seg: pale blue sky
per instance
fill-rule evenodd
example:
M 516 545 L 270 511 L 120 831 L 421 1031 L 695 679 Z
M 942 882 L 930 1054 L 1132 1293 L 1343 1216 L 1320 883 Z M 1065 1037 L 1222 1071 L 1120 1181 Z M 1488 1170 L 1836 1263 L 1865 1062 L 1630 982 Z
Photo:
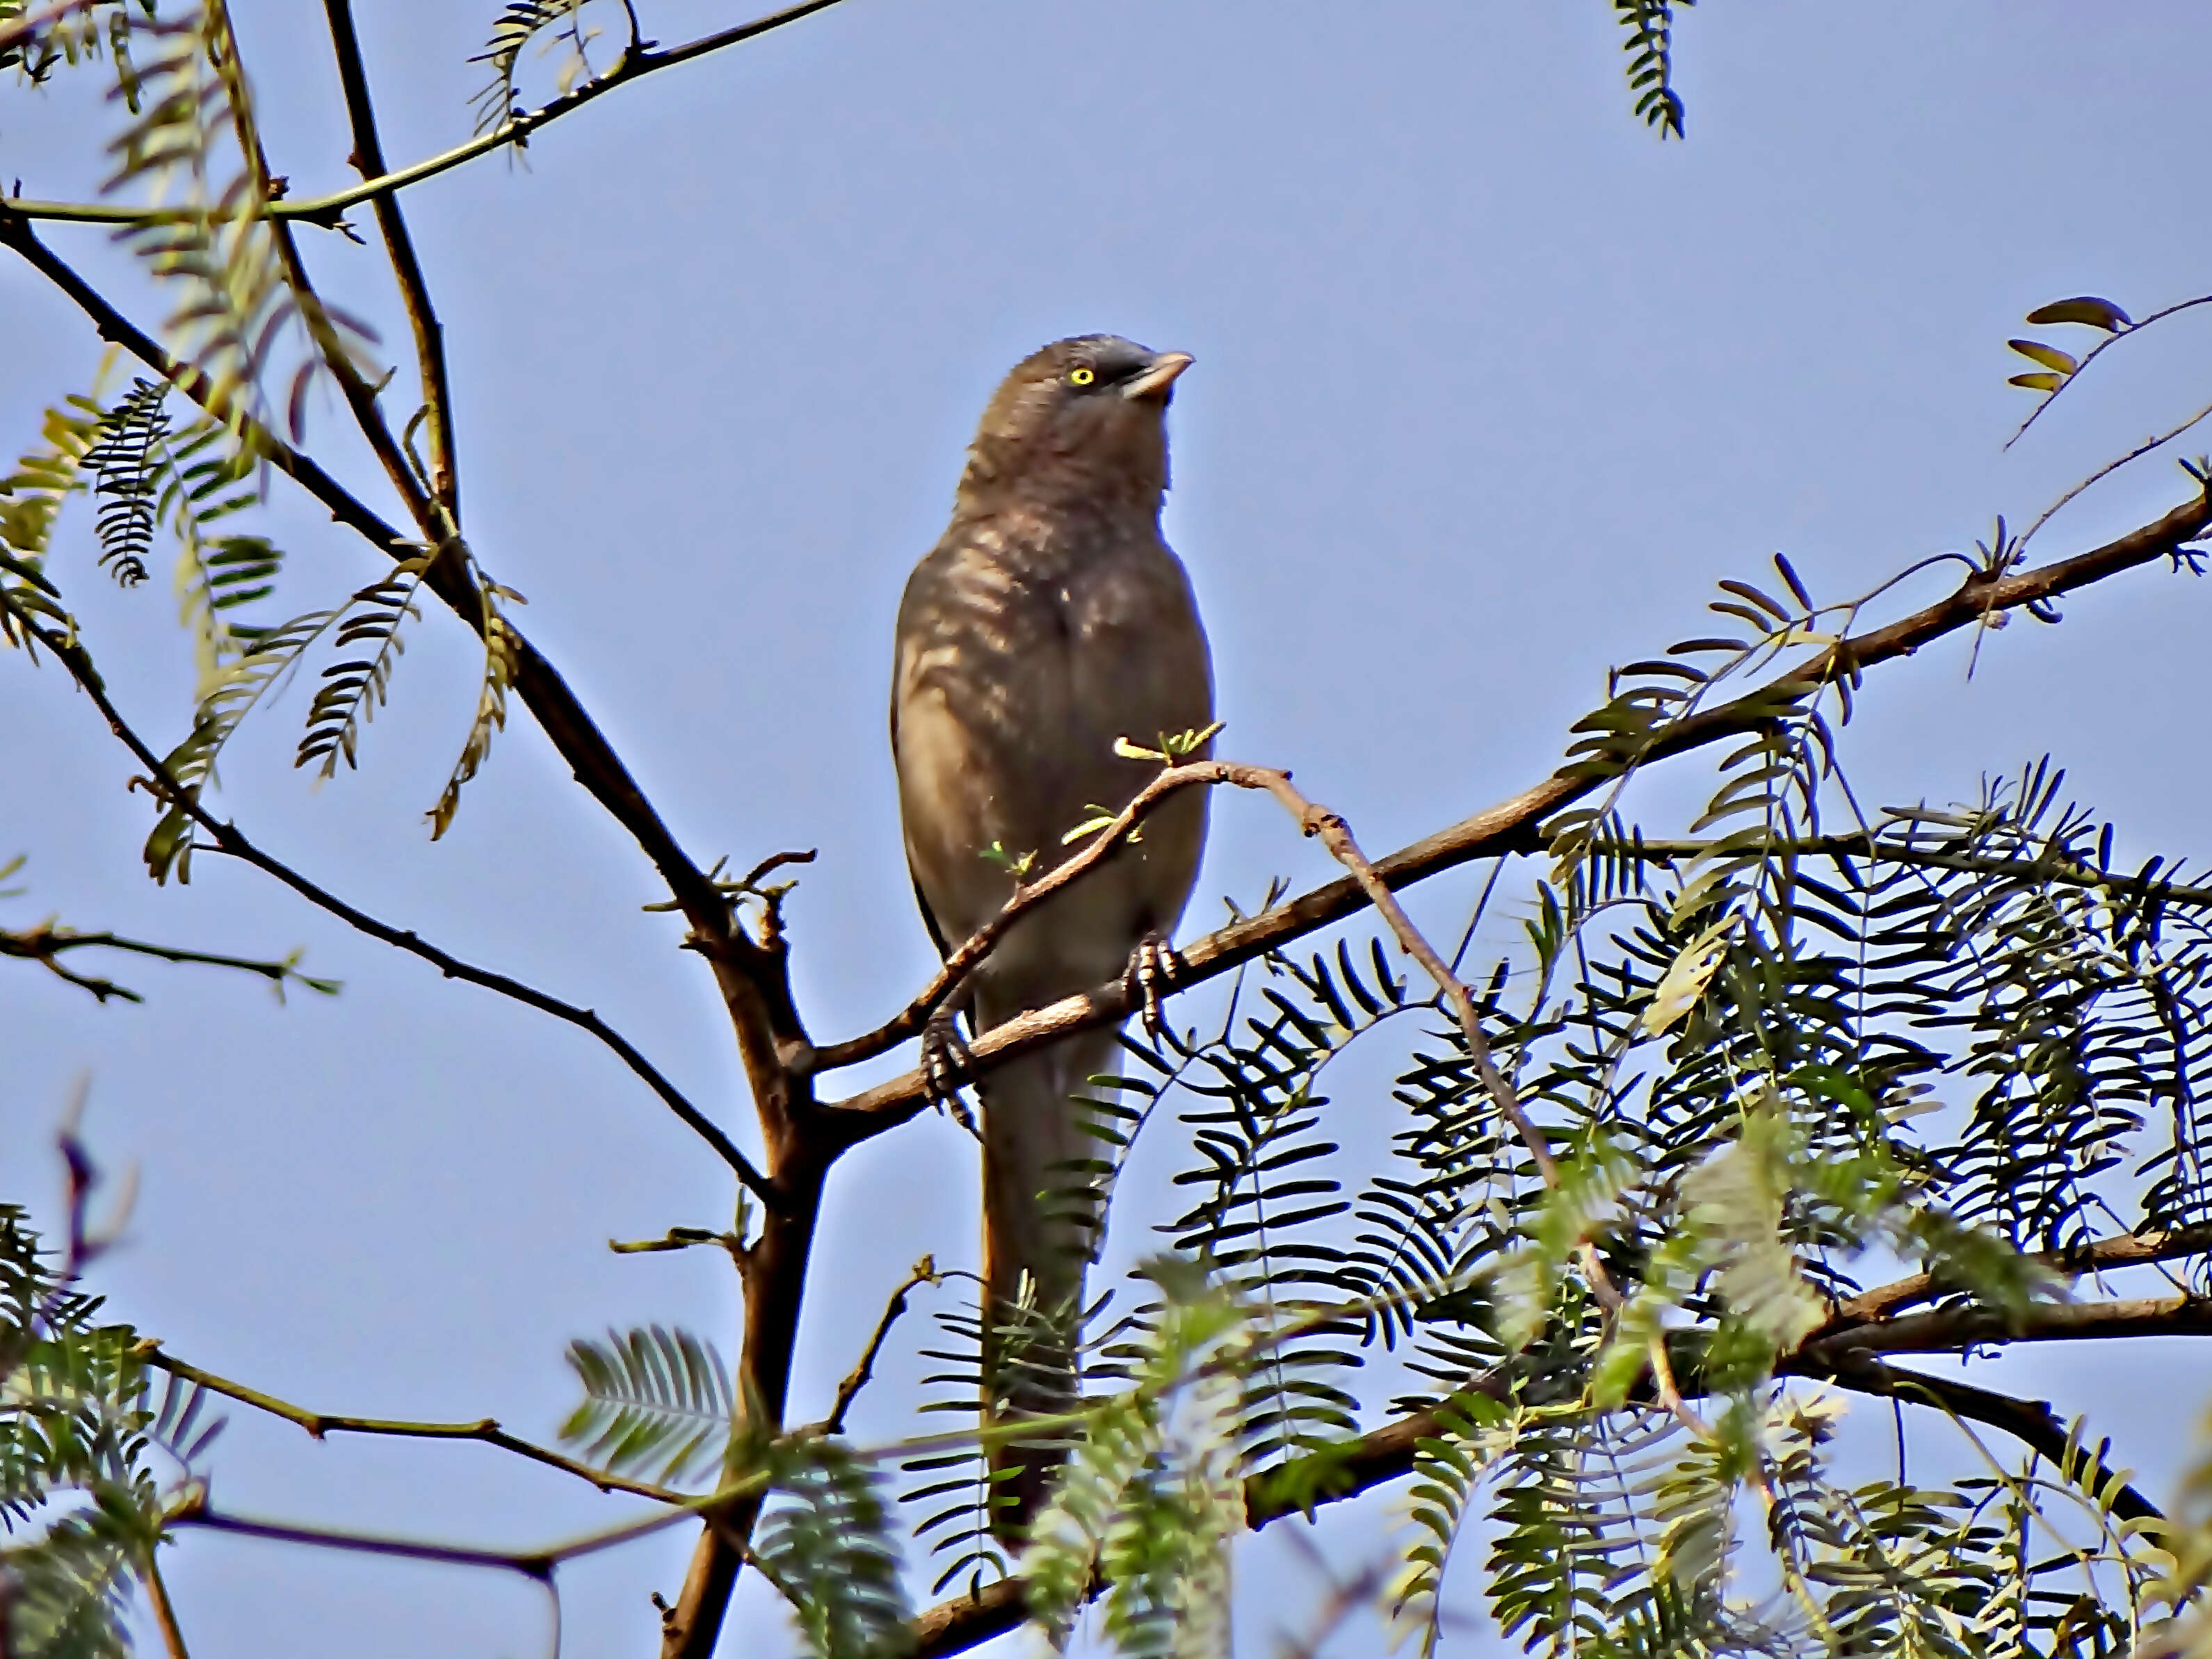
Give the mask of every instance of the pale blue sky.
M 616 94 L 534 143 L 526 171 L 495 158 L 416 189 L 406 204 L 449 331 L 470 538 L 696 855 L 819 846 L 791 908 L 805 1012 L 818 1036 L 874 1024 L 931 966 L 900 857 L 884 728 L 890 623 L 905 570 L 939 531 L 962 443 L 997 376 L 1043 339 L 1102 329 L 1198 356 L 1176 397 L 1169 533 L 1188 562 L 1215 641 L 1229 754 L 1292 768 L 1379 852 L 1534 781 L 1617 664 L 1694 632 L 1713 578 L 1753 575 L 1778 548 L 1826 596 L 2030 518 L 2091 465 L 2203 401 L 2207 326 L 2187 319 L 2138 347 L 2008 455 L 1999 447 L 2028 405 L 2003 343 L 2031 306 L 2087 290 L 2142 312 L 2212 286 L 2212 226 L 2201 210 L 2203 8 L 2193 3 L 1700 7 L 1679 32 L 1690 142 L 1662 145 L 1628 115 L 1617 33 L 1601 2 L 849 1 L 820 18 Z M 623 1071 L 582 1037 L 345 933 L 252 874 L 207 859 L 189 889 L 145 883 L 128 763 L 58 672 L 0 663 L 1 857 L 25 851 L 32 895 L 5 911 L 246 952 L 298 946 L 347 993 L 281 1009 L 246 981 L 126 963 L 148 1005 L 110 1009 L 22 967 L 0 980 L 0 1030 L 14 1062 L 0 1118 L 0 1194 L 52 1202 L 51 1119 L 88 1068 L 94 1146 L 145 1182 L 130 1243 L 101 1267 L 118 1310 L 197 1362 L 322 1410 L 501 1420 L 546 1437 L 571 1401 L 563 1341 L 617 1323 L 731 1324 L 728 1276 L 705 1255 L 613 1259 L 603 1242 L 726 1219 L 726 1175 Z M 224 805 L 270 847 L 378 914 L 603 1012 L 727 1121 L 744 1121 L 726 1024 L 637 855 L 519 718 L 437 846 L 420 825 L 466 723 L 474 669 L 464 630 L 441 615 L 421 630 L 356 775 L 315 793 L 288 767 L 297 725 L 280 715 L 240 741 Z M 1847 750 L 1868 798 L 1955 797 L 2048 750 L 2139 853 L 2202 848 L 2202 589 L 2147 571 L 1991 639 L 1970 686 L 1960 644 L 1878 677 Z M 329 1659 L 539 1651 L 543 1601 L 519 1581 L 198 1537 L 179 1550 L 171 1580 L 200 1656 L 261 1654 L 307 1630 Z M 218 1498 L 241 1511 L 525 1545 L 614 1513 L 586 1487 L 479 1449 L 308 1439 L 239 1410 L 216 1467 Z M 973 1255 L 972 1147 L 933 1119 L 848 1158 L 836 1179 L 793 1412 L 824 1400 L 909 1261 Z M 390 157 L 402 161 L 465 137 L 493 3 L 358 0 Z M 308 192 L 349 179 L 317 9 L 237 0 L 277 167 Z M 163 740 L 180 733 L 191 666 L 161 585 L 119 596 L 93 577 L 81 514 L 62 574 L 118 693 Z M 2045 1352 L 1993 1370 L 2023 1392 L 2112 1389 L 2100 1425 L 2163 1495 L 2203 1378 L 2127 1358 Z M 28 445 L 40 404 L 88 380 L 98 343 L 19 263 L 0 262 L 5 442 Z M 0 99 L 0 174 L 37 198 L 90 191 L 114 114 L 68 79 Z M 643 1651 L 649 1588 L 675 1594 L 689 1534 L 584 1564 L 566 1579 L 571 1654 Z M 1223 801 L 1194 927 L 1279 872 L 1323 873 L 1267 805 Z M 271 516 L 304 610 L 376 578 L 379 562 L 277 483 Z M 2182 495 L 2159 462 L 2070 508 L 2038 543 L 2050 556 L 2144 520 Z M 404 339 L 368 252 L 311 234 L 308 254 L 332 293 Z M 54 227 L 52 246 L 157 315 L 103 232 Z M 640 0 L 650 33 L 675 41 L 741 15 L 695 0 Z M 1279 1547 L 1249 1572 L 1253 1653 L 1285 1605 Z M 774 1607 L 749 1588 L 725 1650 L 775 1651 Z M 889 1430 L 902 1366 L 856 1426 Z M 1352 1561 L 1387 1505 L 1331 1535 Z M 1460 878 L 1424 901 L 1441 918 L 1472 891 Z

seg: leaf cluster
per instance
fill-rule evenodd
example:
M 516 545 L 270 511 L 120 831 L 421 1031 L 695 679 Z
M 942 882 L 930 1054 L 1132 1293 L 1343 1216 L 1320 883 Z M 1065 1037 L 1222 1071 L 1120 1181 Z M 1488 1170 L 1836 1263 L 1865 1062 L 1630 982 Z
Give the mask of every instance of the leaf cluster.
M 204 1419 L 205 1396 L 198 1388 L 168 1378 L 155 1390 L 135 1331 L 100 1321 L 100 1300 L 77 1289 L 70 1267 L 44 1249 L 19 1206 L 0 1204 L 0 1582 L 12 1582 L 12 1594 L 0 1607 L 11 1652 L 30 1659 L 105 1659 L 129 1652 L 123 1621 L 131 1590 L 161 1542 L 172 1497 L 193 1474 L 223 1424 Z

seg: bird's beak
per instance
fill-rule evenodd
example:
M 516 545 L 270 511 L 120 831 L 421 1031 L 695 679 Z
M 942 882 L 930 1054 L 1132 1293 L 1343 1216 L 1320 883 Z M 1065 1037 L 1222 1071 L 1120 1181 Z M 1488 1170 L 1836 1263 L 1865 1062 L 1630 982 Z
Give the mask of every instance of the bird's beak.
M 1188 353 L 1168 352 L 1154 357 L 1146 370 L 1122 385 L 1121 392 L 1126 398 L 1135 399 L 1156 397 L 1164 398 L 1182 373 L 1192 365 L 1194 359 Z

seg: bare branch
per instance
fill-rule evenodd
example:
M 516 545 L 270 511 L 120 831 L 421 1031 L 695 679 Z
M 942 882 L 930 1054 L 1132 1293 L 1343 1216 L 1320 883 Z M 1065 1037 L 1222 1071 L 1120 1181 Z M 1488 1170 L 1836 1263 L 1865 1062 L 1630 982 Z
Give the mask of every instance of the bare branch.
M 727 906 L 713 884 L 683 850 L 561 675 L 518 630 L 514 688 L 580 782 L 637 841 L 682 906 L 693 931 L 726 948 L 733 962 L 752 969 L 762 951 L 729 930 Z M 205 374 L 174 358 L 42 244 L 8 201 L 0 200 L 0 243 L 13 249 L 58 288 L 92 320 L 100 337 L 124 348 L 205 409 L 214 391 Z M 335 480 L 319 464 L 250 418 L 242 424 L 255 448 L 342 522 L 395 562 L 417 557 L 426 550 L 423 543 L 408 538 Z M 458 561 L 440 559 L 426 574 L 426 582 L 473 630 L 483 628 L 483 608 Z
M 781 1202 L 777 1192 L 723 1131 L 688 1100 L 641 1052 L 590 1010 L 577 1007 L 507 976 L 476 967 L 423 940 L 412 931 L 396 928 L 349 904 L 256 846 L 232 824 L 215 818 L 176 779 L 116 708 L 83 647 L 11 604 L 9 612 L 67 668 L 106 720 L 112 731 L 147 770 L 149 787 L 165 803 L 182 806 L 207 833 L 218 850 L 257 867 L 358 932 L 427 960 L 448 978 L 458 978 L 525 1004 L 583 1030 L 611 1049 L 726 1162 L 749 1189 L 771 1207 Z
M 2191 416 L 2161 434 L 2154 434 L 2094 470 L 2061 494 L 2029 526 L 2014 543 L 2015 550 L 2023 551 L 2037 533 L 2063 508 L 2105 478 L 2138 459 L 2163 447 L 2212 416 L 2212 404 L 2208 404 Z
M 112 997 L 138 1003 L 144 1000 L 138 993 L 109 981 L 75 973 L 58 959 L 66 952 L 85 949 L 106 949 L 179 963 L 205 965 L 236 970 L 265 978 L 280 990 L 285 983 L 295 981 L 323 994 L 333 994 L 338 988 L 337 981 L 314 979 L 298 972 L 295 959 L 263 960 L 194 951 L 142 941 L 106 932 L 81 933 L 49 921 L 32 929 L 0 931 L 0 956 L 38 961 L 69 982 L 84 988 L 103 1003 Z
M 757 1499 L 766 1492 L 769 1481 L 766 1472 L 753 1472 L 732 1480 L 710 1494 L 678 1498 L 661 1512 L 532 1550 L 508 1551 L 333 1528 L 313 1528 L 216 1512 L 208 1505 L 204 1486 L 192 1486 L 165 1519 L 168 1526 L 191 1526 L 317 1547 L 504 1570 L 550 1583 L 560 1564 L 627 1544 L 747 1497 Z
M 2212 1225 L 2148 1234 L 2129 1234 L 2100 1239 L 2077 1249 L 2036 1254 L 2027 1258 L 2068 1276 L 2097 1273 L 2105 1270 L 2178 1260 L 2212 1253 Z M 1810 1345 L 1891 1317 L 1905 1310 L 1954 1291 L 1955 1287 L 1923 1273 L 1877 1286 L 1837 1304 L 1828 1322 L 1806 1340 Z
M 838 0 L 804 1 L 664 51 L 629 45 L 607 73 L 459 146 L 395 172 L 378 171 L 358 185 L 323 196 L 273 202 L 268 216 L 276 221 L 302 221 L 327 228 L 340 228 L 345 210 L 365 202 L 374 202 L 511 144 L 519 148 L 549 125 L 609 92 L 653 73 L 753 39 L 829 8 Z M 0 207 L 25 220 L 128 225 L 158 222 L 161 210 L 106 204 L 8 199 Z
M 2048 1401 L 2025 1401 L 1954 1380 L 1891 1367 L 1874 1357 L 1856 1357 L 1837 1367 L 1826 1379 L 1852 1392 L 1934 1406 L 1954 1418 L 1980 1422 L 2001 1430 L 2063 1468 L 2071 1451 L 2081 1462 L 2068 1474 L 2084 1486 L 2100 1492 L 2118 1477 L 2100 1455 L 2074 1449 L 2065 1424 L 2057 1418 Z M 2131 1485 L 2121 1484 L 2109 1503 L 2112 1511 L 2124 1520 L 2163 1520 L 2163 1513 Z
M 2087 1340 L 2110 1336 L 2212 1335 L 2212 1300 L 2185 1294 L 2095 1303 L 2037 1303 L 2017 1313 L 1978 1305 L 1904 1315 L 1808 1342 L 1783 1364 L 1783 1370 L 1844 1364 L 1852 1356 L 1921 1352 L 1959 1352 L 1974 1347 L 2001 1347 L 2014 1342 Z
M 872 1377 L 874 1365 L 893 1326 L 906 1311 L 910 1292 L 921 1284 L 938 1285 L 941 1277 L 932 1255 L 927 1254 L 918 1261 L 889 1300 L 875 1329 L 854 1369 L 839 1384 L 830 1413 L 817 1430 L 824 1437 L 843 1434 L 847 1414 L 860 1391 Z
M 191 1527 L 311 1547 L 508 1571 L 550 1585 L 556 1564 L 550 1557 L 394 1536 L 266 1521 L 215 1511 L 202 1502 L 186 1505 L 167 1518 L 170 1527 Z
M 619 1491 L 669 1504 L 684 1502 L 686 1495 L 661 1486 L 616 1475 L 507 1433 L 492 1418 L 470 1422 L 441 1422 L 373 1419 L 313 1412 L 173 1358 L 151 1342 L 140 1344 L 134 1352 L 143 1363 L 212 1392 L 298 1425 L 318 1441 L 333 1433 L 481 1443 L 581 1478 L 603 1492 Z
M 1214 763 L 1197 763 L 1164 769 L 1079 850 L 1034 883 L 1018 883 L 1001 911 L 947 956 L 939 969 L 899 1013 L 872 1031 L 813 1052 L 806 1069 L 816 1074 L 862 1062 L 920 1033 L 933 1012 L 955 994 L 962 981 L 1016 922 L 1062 890 L 1115 855 L 1127 843 L 1128 833 L 1171 796 L 1188 787 L 1210 786 L 1229 781 L 1226 773 Z
M 395 193 L 387 191 L 375 197 L 374 208 L 413 335 L 424 405 L 428 415 L 432 445 L 430 470 L 434 490 L 451 524 L 459 524 L 458 465 L 442 331 L 430 298 L 427 283 Z M 349 161 L 368 181 L 387 173 L 349 0 L 325 0 L 325 8 L 354 143 Z
M 189 1659 L 188 1650 L 155 1552 L 149 1550 L 139 1572 L 167 1659 Z

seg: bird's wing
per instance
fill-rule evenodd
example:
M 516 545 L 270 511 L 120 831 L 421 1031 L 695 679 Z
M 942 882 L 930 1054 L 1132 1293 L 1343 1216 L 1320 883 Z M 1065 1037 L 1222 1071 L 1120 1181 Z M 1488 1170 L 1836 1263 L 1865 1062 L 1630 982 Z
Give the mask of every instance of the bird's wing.
M 951 948 L 933 910 L 918 876 L 914 876 L 910 864 L 910 878 L 918 908 L 926 928 L 942 960 L 951 954 Z M 896 767 L 899 752 L 899 690 L 895 664 L 895 680 L 889 706 L 889 730 L 890 750 Z

